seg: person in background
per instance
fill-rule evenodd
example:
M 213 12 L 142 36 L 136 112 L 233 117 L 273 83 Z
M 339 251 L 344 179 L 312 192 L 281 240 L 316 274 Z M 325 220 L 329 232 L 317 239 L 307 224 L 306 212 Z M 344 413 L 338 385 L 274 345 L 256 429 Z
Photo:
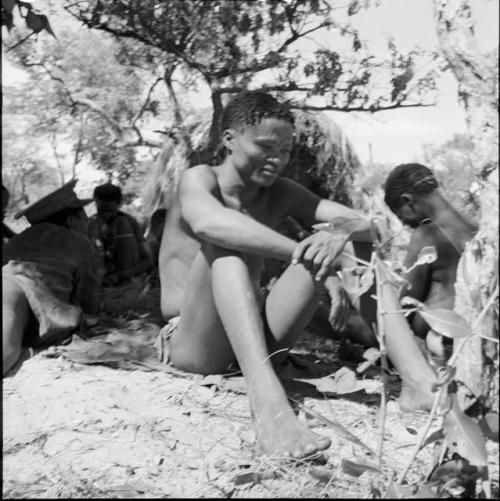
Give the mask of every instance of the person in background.
M 418 163 L 397 165 L 389 175 L 385 183 L 385 202 L 401 221 L 413 229 L 404 263 L 404 268 L 410 268 L 415 262 L 422 249 L 427 246 L 434 246 L 437 252 L 437 258 L 434 262 L 417 266 L 403 276 L 408 282 L 401 292 L 401 296 L 410 296 L 432 308 L 454 309 L 457 266 L 465 245 L 473 236 L 477 229 L 475 225 L 463 217 L 443 196 L 439 189 L 438 183 L 431 169 Z M 428 350 L 435 356 L 434 360 L 442 363 L 446 358 L 446 345 L 451 348 L 451 340 L 444 341 L 443 337 L 432 330 L 422 316 L 418 312 L 409 318 L 413 332 L 420 338 L 425 338 Z
M 10 194 L 7 188 L 2 184 L 2 237 L 3 245 L 5 245 L 16 233 L 3 222 L 3 220 L 5 217 L 6 210 L 9 204 Z
M 100 257 L 88 237 L 88 218 L 83 207 L 93 200 L 78 198 L 72 189 L 78 180 L 74 179 L 27 208 L 17 213 L 15 217 L 25 216 L 31 226 L 13 237 L 3 248 L 2 286 L 3 326 L 3 376 L 7 374 L 20 358 L 23 347 L 41 348 L 66 340 L 81 324 L 85 314 L 94 315 L 98 312 L 98 298 L 101 280 Z
M 119 187 L 110 183 L 106 183 L 96 187 L 94 191 L 94 199 L 98 213 L 91 217 L 89 232 L 91 239 L 100 251 L 103 259 L 104 271 L 103 286 L 116 286 L 123 283 L 136 276 L 149 271 L 152 267 L 152 259 L 146 248 L 144 238 L 140 226 L 134 217 L 120 210 L 122 199 L 122 193 Z

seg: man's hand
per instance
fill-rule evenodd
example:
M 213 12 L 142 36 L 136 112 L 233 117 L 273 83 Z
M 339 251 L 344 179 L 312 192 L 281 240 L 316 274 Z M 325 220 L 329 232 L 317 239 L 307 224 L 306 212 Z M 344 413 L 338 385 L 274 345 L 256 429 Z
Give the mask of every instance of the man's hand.
M 350 307 L 351 305 L 349 297 L 338 278 L 331 276 L 324 282 L 330 298 L 330 305 L 329 322 L 333 329 L 338 332 L 344 331 L 350 314 Z
M 330 271 L 331 267 L 338 256 L 343 250 L 348 239 L 347 235 L 335 235 L 324 231 L 320 231 L 311 235 L 298 243 L 292 255 L 292 264 L 302 263 L 311 273 L 317 281 L 323 280 Z

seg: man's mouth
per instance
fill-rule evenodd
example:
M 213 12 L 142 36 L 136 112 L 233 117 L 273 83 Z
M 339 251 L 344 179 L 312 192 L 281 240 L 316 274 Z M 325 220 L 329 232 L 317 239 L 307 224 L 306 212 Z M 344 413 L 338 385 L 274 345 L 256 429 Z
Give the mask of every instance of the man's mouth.
M 265 167 L 261 169 L 263 173 L 270 175 L 275 175 L 277 174 L 277 170 L 275 168 L 269 167 L 265 166 L 267 167 Z

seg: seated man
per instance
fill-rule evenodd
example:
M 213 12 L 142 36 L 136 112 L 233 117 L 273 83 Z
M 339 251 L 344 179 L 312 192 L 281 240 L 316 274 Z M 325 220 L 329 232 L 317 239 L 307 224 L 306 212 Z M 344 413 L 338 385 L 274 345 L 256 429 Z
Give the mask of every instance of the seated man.
M 145 246 L 143 234 L 137 221 L 131 216 L 119 210 L 122 199 L 122 193 L 120 188 L 110 183 L 106 183 L 95 188 L 94 197 L 98 213 L 91 217 L 89 233 L 92 240 L 100 250 L 103 258 L 105 272 L 103 282 L 104 286 L 115 286 L 133 277 L 150 270 L 152 266 L 152 260 Z
M 64 340 L 81 324 L 83 313 L 96 314 L 98 307 L 98 297 L 100 284 L 99 257 L 87 235 L 88 221 L 83 206 L 93 200 L 79 200 L 73 190 L 76 179 L 16 214 L 16 218 L 24 215 L 30 223 L 30 227 L 13 237 L 3 248 L 2 288 L 3 292 L 3 376 L 12 368 L 21 355 L 22 347 L 44 347 Z
M 250 91 L 239 94 L 228 103 L 222 116 L 222 141 L 227 153 L 223 162 L 218 166 L 198 165 L 182 173 L 178 191 L 168 211 L 159 256 L 162 314 L 169 323 L 162 331 L 158 340 L 161 359 L 180 369 L 201 374 L 224 373 L 239 364 L 247 383 L 251 410 L 261 445 L 268 454 L 282 454 L 298 458 L 307 456 L 330 446 L 330 439 L 315 434 L 299 422 L 288 402 L 285 392 L 273 367 L 285 358 L 288 351 L 310 321 L 323 294 L 334 274 L 334 261 L 347 243 L 348 236 L 319 231 L 298 242 L 273 230 L 281 219 L 288 215 L 310 226 L 316 222 L 328 222 L 338 217 L 354 221 L 358 229 L 349 236 L 371 246 L 370 224 L 359 212 L 329 200 L 321 199 L 295 182 L 281 176 L 289 161 L 294 141 L 294 118 L 288 108 L 266 93 Z M 265 257 L 274 257 L 290 264 L 264 299 L 260 293 L 262 262 Z M 405 357 L 412 351 L 404 350 Z
M 362 309 L 358 303 L 357 308 L 352 307 L 348 294 L 344 291 L 338 278 L 332 277 L 328 285 L 328 291 L 325 291 L 307 328 L 315 334 L 331 339 L 352 341 L 366 347 L 378 346 L 377 340 L 371 328 L 358 311 Z M 273 229 L 296 241 L 302 240 L 312 234 L 299 223 L 288 215 Z M 285 269 L 287 264 L 277 259 L 264 258 L 261 284 L 269 290 L 277 279 Z M 362 310 L 366 318 L 375 321 L 376 305 L 366 305 Z M 342 256 L 337 259 L 338 264 L 347 267 L 354 265 L 352 261 Z M 373 310 L 372 315 L 367 315 L 368 308 Z M 365 296 L 356 302 L 366 301 Z M 348 357 L 352 353 L 346 353 Z
M 409 245 L 409 249 L 404 262 L 406 268 L 410 267 L 416 260 L 423 247 L 434 246 L 437 252 L 437 259 L 433 263 L 417 266 L 404 276 L 410 284 L 402 290 L 402 295 L 410 296 L 424 303 L 431 308 L 453 309 L 455 298 L 455 286 L 457 265 L 466 242 L 472 238 L 477 228 L 454 209 L 438 190 L 438 184 L 431 170 L 423 165 L 413 163 L 398 165 L 389 175 L 385 184 L 385 202 L 401 221 L 414 229 Z M 442 336 L 432 331 L 426 321 L 417 312 L 411 320 L 411 327 L 415 334 L 421 338 L 425 338 L 427 347 L 441 363 L 446 358 Z

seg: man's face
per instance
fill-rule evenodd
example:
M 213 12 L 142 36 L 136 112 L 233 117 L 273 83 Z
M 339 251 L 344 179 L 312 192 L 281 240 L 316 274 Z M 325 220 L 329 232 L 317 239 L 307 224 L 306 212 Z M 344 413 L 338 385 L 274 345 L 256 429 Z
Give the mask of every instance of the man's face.
M 426 217 L 426 214 L 422 210 L 417 196 L 413 195 L 403 195 L 403 202 L 400 206 L 395 212 L 397 216 L 403 224 L 410 226 L 412 228 L 417 228 Z
M 255 126 L 246 126 L 240 131 L 231 130 L 228 145 L 231 152 L 231 160 L 243 179 L 248 180 L 259 186 L 267 187 L 273 184 L 289 162 L 294 140 L 294 128 L 290 122 L 275 118 L 265 118 Z
M 95 199 L 96 206 L 98 215 L 106 222 L 110 221 L 118 212 L 120 206 L 120 202 L 102 201 L 98 199 Z

